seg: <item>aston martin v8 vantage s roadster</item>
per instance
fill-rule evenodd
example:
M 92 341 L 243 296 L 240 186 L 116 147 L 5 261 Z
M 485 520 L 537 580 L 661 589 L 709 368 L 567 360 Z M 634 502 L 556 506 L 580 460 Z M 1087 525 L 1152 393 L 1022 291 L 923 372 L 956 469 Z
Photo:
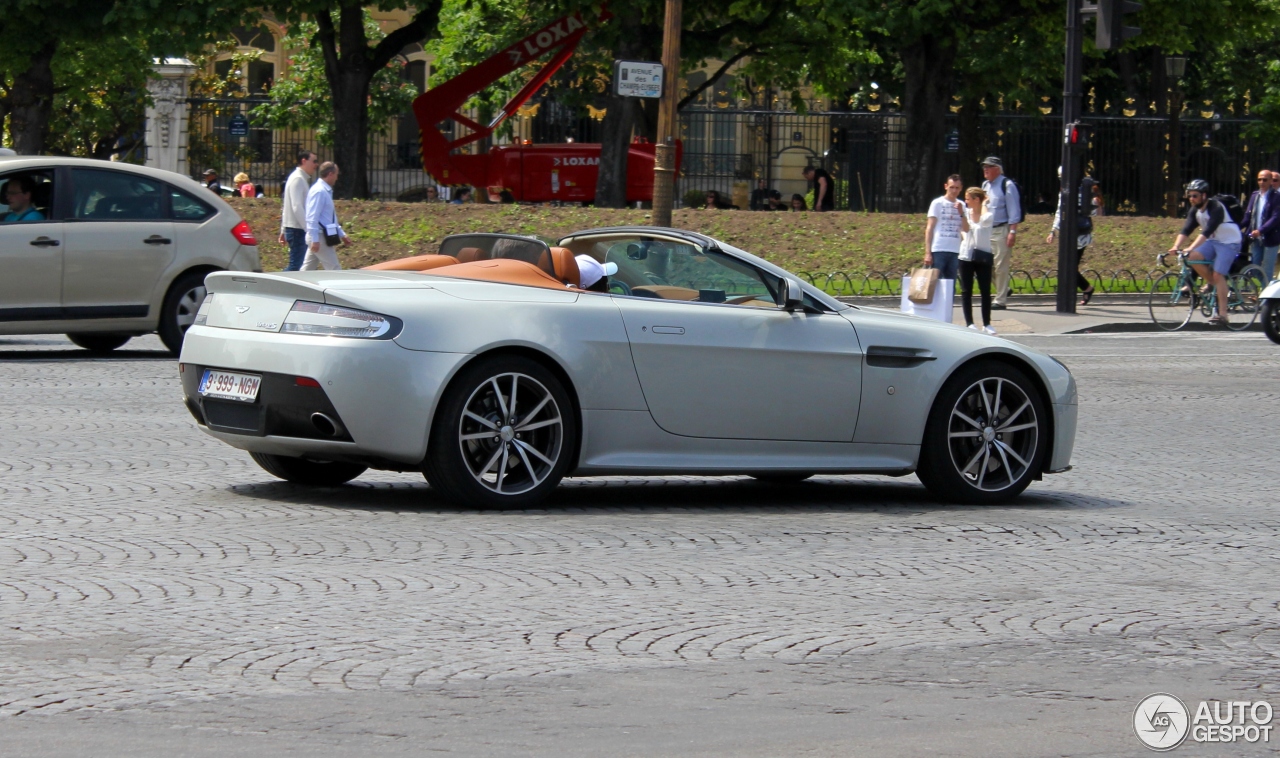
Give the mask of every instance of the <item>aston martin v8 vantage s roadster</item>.
M 649 227 L 615 227 L 576 232 L 552 246 L 538 239 L 500 234 L 454 235 L 443 240 L 439 254 L 410 257 L 354 271 L 277 273 L 217 272 L 206 278 L 208 294 L 185 338 L 179 365 L 186 404 L 203 431 L 250 454 L 269 474 L 309 485 L 340 485 L 370 468 L 423 472 L 433 490 L 456 503 L 525 506 L 546 497 L 564 476 L 699 474 L 797 481 L 815 474 L 915 474 L 938 499 L 988 504 L 1012 499 L 1043 474 L 1068 470 L 1077 422 L 1076 384 L 1065 366 L 1049 356 L 1006 340 L 896 312 L 846 305 L 765 260 L 698 233 Z

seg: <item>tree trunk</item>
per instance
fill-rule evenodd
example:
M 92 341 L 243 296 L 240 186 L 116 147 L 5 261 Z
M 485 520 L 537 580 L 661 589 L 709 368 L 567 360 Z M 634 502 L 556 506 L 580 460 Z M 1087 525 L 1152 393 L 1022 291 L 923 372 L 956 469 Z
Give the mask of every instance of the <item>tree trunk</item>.
M 51 63 L 58 46 L 57 39 L 47 42 L 31 56 L 27 69 L 15 76 L 10 91 L 8 106 L 13 149 L 20 155 L 39 155 L 45 151 L 54 97 L 54 83 Z
M 958 156 L 959 164 L 959 172 L 962 178 L 962 183 L 966 188 L 981 185 L 983 179 L 979 163 L 985 156 L 981 154 L 986 148 L 981 135 L 981 96 L 971 95 L 964 100 L 958 114 L 959 148 Z
M 367 99 L 371 77 L 359 67 L 351 65 L 352 61 L 343 57 L 338 83 L 332 83 L 334 114 L 334 160 L 339 166 L 339 177 L 334 189 L 335 198 L 367 198 L 370 193 L 368 179 L 368 106 Z
M 901 49 L 901 57 L 904 73 L 903 113 L 906 119 L 905 145 L 901 186 L 904 212 L 923 211 L 936 190 L 942 186 L 944 178 L 943 164 L 946 128 L 945 117 L 951 100 L 955 51 L 953 41 L 925 37 Z
M 610 95 L 605 100 L 607 111 L 602 124 L 602 139 L 595 202 L 596 206 L 607 208 L 621 208 L 626 206 L 627 164 L 632 131 L 638 109 L 635 98 Z

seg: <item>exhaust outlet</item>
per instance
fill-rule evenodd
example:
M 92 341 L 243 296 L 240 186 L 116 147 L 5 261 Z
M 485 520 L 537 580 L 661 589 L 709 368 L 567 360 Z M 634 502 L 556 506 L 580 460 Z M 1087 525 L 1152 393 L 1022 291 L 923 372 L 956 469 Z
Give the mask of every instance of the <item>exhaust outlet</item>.
M 337 437 L 342 433 L 342 429 L 339 423 L 325 414 L 320 412 L 314 412 L 310 418 L 312 423 L 315 428 L 324 435 L 331 437 Z

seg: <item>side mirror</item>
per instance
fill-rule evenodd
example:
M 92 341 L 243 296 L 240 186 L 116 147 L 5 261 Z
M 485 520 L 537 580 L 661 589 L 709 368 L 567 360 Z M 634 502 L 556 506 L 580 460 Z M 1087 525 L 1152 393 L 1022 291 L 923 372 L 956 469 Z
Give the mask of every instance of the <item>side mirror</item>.
M 646 259 L 648 256 L 647 250 L 642 248 L 639 244 L 632 243 L 627 245 L 626 250 L 626 254 L 629 259 L 637 261 Z
M 801 310 L 805 308 L 803 301 L 804 294 L 799 281 L 784 276 L 780 281 L 779 294 L 779 307 L 784 310 L 788 311 Z

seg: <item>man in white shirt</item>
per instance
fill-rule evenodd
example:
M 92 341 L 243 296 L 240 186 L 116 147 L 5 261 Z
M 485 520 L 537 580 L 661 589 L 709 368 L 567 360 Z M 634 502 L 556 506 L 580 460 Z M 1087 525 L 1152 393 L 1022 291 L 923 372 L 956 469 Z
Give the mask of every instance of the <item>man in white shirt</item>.
M 296 271 L 301 269 L 306 253 L 305 224 L 306 204 L 309 186 L 314 176 L 317 165 L 316 155 L 311 151 L 299 151 L 297 166 L 287 179 L 282 196 L 282 216 L 279 242 L 289 247 L 289 261 L 285 271 Z
M 959 175 L 950 175 L 944 186 L 945 194 L 933 200 L 929 207 L 925 235 L 925 265 L 939 271 L 939 279 L 953 280 L 957 278 L 959 254 L 962 236 L 963 204 L 959 199 L 963 181 Z
M 317 270 L 322 267 L 326 270 L 342 269 L 336 253 L 336 246 L 329 243 L 327 238 L 336 238 L 339 244 L 351 244 L 338 222 L 333 201 L 333 187 L 338 178 L 338 166 L 332 162 L 325 162 L 318 167 L 319 180 L 313 184 L 307 195 L 305 220 L 306 240 L 309 247 L 301 271 Z
M 1001 158 L 990 156 L 982 161 L 982 168 L 985 180 L 982 187 L 987 193 L 988 203 L 993 215 L 992 250 L 994 257 L 995 287 L 992 309 L 1005 310 L 1010 282 L 1011 253 L 1016 241 L 1017 228 L 1022 220 L 1021 201 L 1016 183 L 1004 175 Z

